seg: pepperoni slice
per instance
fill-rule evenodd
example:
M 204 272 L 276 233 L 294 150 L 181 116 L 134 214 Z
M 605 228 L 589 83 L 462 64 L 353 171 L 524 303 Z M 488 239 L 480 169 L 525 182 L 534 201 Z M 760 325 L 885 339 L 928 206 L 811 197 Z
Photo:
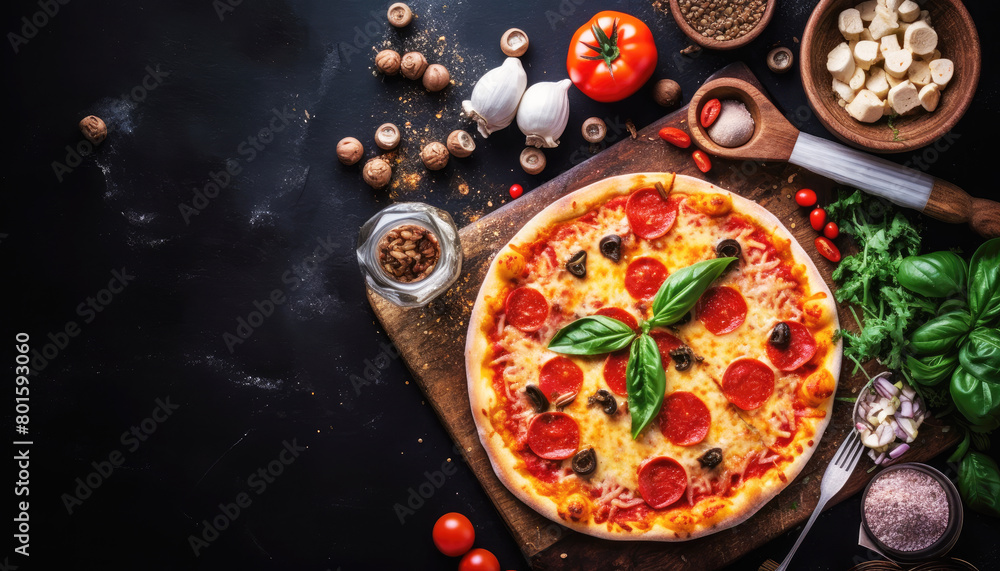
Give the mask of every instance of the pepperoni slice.
M 682 347 L 684 343 L 671 334 L 661 330 L 652 330 L 649 334 L 656 343 L 661 357 L 661 363 L 664 369 L 667 370 L 672 360 L 669 352 Z
M 582 385 L 584 375 L 579 366 L 567 357 L 559 356 L 546 362 L 541 369 L 539 379 L 539 387 L 543 394 L 551 401 L 558 400 L 559 396 L 578 393 Z
M 659 420 L 660 429 L 664 436 L 674 444 L 680 446 L 691 446 L 699 443 L 707 436 L 711 422 L 711 415 L 709 409 L 701 399 L 693 393 L 682 391 L 677 391 L 666 397 L 661 410 Z
M 729 333 L 737 329 L 745 320 L 747 313 L 747 304 L 741 293 L 732 287 L 722 286 L 709 288 L 699 300 L 696 306 L 696 311 L 698 318 L 710 332 L 716 335 L 721 335 Z
M 619 396 L 627 397 L 627 384 L 626 380 L 627 368 L 627 364 L 629 357 L 629 349 L 624 349 L 612 353 L 608 356 L 604 364 L 603 371 L 603 376 L 607 385 L 612 392 Z
M 643 257 L 632 261 L 626 269 L 625 280 L 625 288 L 633 298 L 643 300 L 652 299 L 668 276 L 667 268 L 659 261 L 653 258 Z
M 549 312 L 548 303 L 543 295 L 535 289 L 525 286 L 516 289 L 509 293 L 505 302 L 505 310 L 507 322 L 519 329 L 526 332 L 531 332 L 539 330 L 547 319 Z
M 648 459 L 641 464 L 638 470 L 638 489 L 641 496 L 646 503 L 654 509 L 664 508 L 676 502 L 683 496 L 687 486 L 687 475 L 685 469 L 675 460 L 668 457 L 661 456 Z
M 723 376 L 722 389 L 727 399 L 733 404 L 743 410 L 750 410 L 758 408 L 770 397 L 774 390 L 775 382 L 775 374 L 767 365 L 756 359 L 745 358 L 737 360 L 730 364 Z
M 612 318 L 624 323 L 634 330 L 638 330 L 638 323 L 635 317 L 628 312 L 620 308 L 614 307 L 606 307 L 598 310 L 595 314 Z
M 659 238 L 671 230 L 677 218 L 679 201 L 663 198 L 655 188 L 644 188 L 633 193 L 626 204 L 626 215 L 633 233 L 640 238 L 651 239 Z
M 799 322 L 785 321 L 790 330 L 790 340 L 784 349 L 780 349 L 769 342 L 766 343 L 766 348 L 769 359 L 775 367 L 782 371 L 793 371 L 812 359 L 817 350 L 817 343 L 812 334 L 806 326 Z
M 580 436 L 578 424 L 573 418 L 562 412 L 548 412 L 537 415 L 530 421 L 527 431 L 527 444 L 534 453 L 542 458 L 552 460 L 562 460 L 573 456 L 578 449 Z

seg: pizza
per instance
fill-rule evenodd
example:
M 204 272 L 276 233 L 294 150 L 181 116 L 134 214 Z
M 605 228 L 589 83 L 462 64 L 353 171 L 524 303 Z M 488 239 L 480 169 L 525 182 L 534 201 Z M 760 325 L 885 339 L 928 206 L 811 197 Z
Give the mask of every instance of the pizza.
M 776 217 L 756 203 L 695 178 L 665 173 L 644 173 L 607 178 L 563 197 L 537 214 L 495 255 L 471 313 L 466 350 L 469 396 L 480 439 L 500 480 L 521 500 L 546 517 L 580 532 L 609 539 L 684 541 L 742 523 L 791 482 L 813 454 L 830 419 L 842 359 L 834 297 L 808 256 Z

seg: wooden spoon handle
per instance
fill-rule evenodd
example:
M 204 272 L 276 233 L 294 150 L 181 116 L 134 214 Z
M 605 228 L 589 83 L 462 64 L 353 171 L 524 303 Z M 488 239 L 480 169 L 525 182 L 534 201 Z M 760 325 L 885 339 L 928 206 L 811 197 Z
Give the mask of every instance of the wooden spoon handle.
M 935 178 L 931 192 L 923 212 L 929 216 L 943 221 L 955 223 L 967 222 L 976 233 L 985 238 L 991 238 L 1000 236 L 1000 203 L 986 199 L 974 198 L 957 186 L 949 182 Z

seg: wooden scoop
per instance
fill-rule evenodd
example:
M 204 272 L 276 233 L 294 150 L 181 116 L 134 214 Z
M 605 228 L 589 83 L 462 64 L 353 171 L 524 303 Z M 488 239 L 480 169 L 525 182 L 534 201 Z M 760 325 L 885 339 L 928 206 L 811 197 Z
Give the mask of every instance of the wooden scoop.
M 697 145 L 710 154 L 726 158 L 762 161 L 786 161 L 848 186 L 858 188 L 901 206 L 918 210 L 933 218 L 952 223 L 967 222 L 974 231 L 985 238 L 1000 237 L 1000 203 L 985 199 L 974 198 L 957 186 L 924 173 L 831 141 L 797 131 L 761 92 L 748 82 L 734 78 L 719 78 L 705 83 L 693 96 L 688 109 L 688 126 Z M 751 139 L 741 147 L 728 148 L 716 144 L 701 126 L 699 119 L 703 102 L 715 99 L 737 99 L 745 104 L 754 120 L 755 131 Z

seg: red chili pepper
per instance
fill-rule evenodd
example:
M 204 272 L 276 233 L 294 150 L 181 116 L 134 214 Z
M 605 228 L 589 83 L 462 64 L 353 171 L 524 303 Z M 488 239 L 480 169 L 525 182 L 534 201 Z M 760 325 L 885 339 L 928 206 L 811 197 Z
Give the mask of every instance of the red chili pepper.
M 512 184 L 509 190 L 510 196 L 514 199 L 520 197 L 523 193 L 523 187 L 518 184 Z
M 839 235 L 839 229 L 838 225 L 834 222 L 828 222 L 823 229 L 823 235 L 827 238 L 831 240 L 836 239 Z
M 811 226 L 817 231 L 822 231 L 824 226 L 826 223 L 826 212 L 821 208 L 816 208 L 811 212 L 809 217 Z
M 664 127 L 659 132 L 659 137 L 664 140 L 680 148 L 688 148 L 691 144 L 690 136 L 682 130 L 672 127 Z
M 707 154 L 700 150 L 697 150 L 692 153 L 692 157 L 698 168 L 701 172 L 706 173 L 712 168 L 711 162 Z
M 822 236 L 820 236 L 815 239 L 815 247 L 820 254 L 827 259 L 835 263 L 841 261 L 841 254 L 839 250 L 833 242 L 827 238 Z
M 703 128 L 707 128 L 711 126 L 720 114 L 721 108 L 721 102 L 717 99 L 712 99 L 703 105 L 700 117 L 700 121 Z

